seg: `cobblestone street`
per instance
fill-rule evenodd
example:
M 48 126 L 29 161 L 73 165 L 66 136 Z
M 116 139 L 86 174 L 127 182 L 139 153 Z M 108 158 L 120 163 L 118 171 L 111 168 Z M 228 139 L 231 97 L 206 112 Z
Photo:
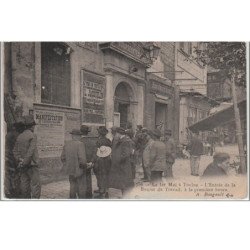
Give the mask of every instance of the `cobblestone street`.
M 69 195 L 69 183 L 68 178 L 64 180 L 50 183 L 42 186 L 42 190 L 41 199 L 68 199 Z M 176 180 L 180 180 L 187 177 L 196 180 L 197 177 L 190 177 L 190 163 L 188 159 L 176 159 L 175 163 L 173 167 L 173 175 Z M 231 146 L 217 147 L 215 151 L 218 152 L 226 152 L 230 154 L 232 161 L 238 153 L 238 149 L 237 145 L 229 145 Z M 202 175 L 207 165 L 212 162 L 213 159 L 212 156 L 205 156 L 205 155 L 201 157 L 200 168 L 200 176 Z M 136 180 L 137 183 L 142 176 L 142 169 L 137 169 Z M 94 175 L 92 175 L 92 182 L 93 190 L 97 189 L 96 179 Z M 110 193 L 110 198 L 114 197 L 118 198 L 120 194 L 116 194 L 112 189 Z

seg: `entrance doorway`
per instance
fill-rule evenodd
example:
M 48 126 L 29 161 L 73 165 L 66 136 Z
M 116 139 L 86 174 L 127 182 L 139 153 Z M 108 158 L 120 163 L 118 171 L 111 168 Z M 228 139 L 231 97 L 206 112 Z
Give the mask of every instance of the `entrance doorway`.
M 125 83 L 122 82 L 118 84 L 115 91 L 115 96 L 114 111 L 115 113 L 119 113 L 119 117 L 120 121 L 119 120 L 120 127 L 127 128 L 128 124 L 131 124 L 131 115 L 130 108 L 131 110 L 130 99 L 130 94 L 129 96 L 130 91 L 129 87 L 131 87 Z
M 158 128 L 160 129 L 163 134 L 164 132 L 167 127 L 166 125 L 167 121 L 167 104 L 164 104 L 156 102 L 155 105 L 155 124 L 156 128 Z

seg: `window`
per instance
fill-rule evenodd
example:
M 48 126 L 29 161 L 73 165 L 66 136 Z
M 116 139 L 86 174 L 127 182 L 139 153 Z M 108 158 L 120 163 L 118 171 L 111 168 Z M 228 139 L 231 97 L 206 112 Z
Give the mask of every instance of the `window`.
M 71 84 L 70 77 L 70 47 L 69 47 L 62 43 L 50 42 L 52 43 L 41 43 L 41 68 L 42 72 L 41 73 L 42 77 L 41 78 L 42 82 L 41 91 L 41 98 L 43 103 L 55 104 L 58 105 L 70 106 L 70 88 Z

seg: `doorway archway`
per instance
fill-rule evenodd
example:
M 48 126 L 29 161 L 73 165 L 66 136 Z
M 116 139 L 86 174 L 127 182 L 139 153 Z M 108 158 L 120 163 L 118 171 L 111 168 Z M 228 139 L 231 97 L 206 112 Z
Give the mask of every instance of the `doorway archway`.
M 125 82 L 121 82 L 116 86 L 114 97 L 115 97 L 114 104 L 114 112 L 118 114 L 119 114 L 119 123 L 120 127 L 127 128 L 131 128 L 134 121 L 134 109 L 131 104 L 133 100 L 133 91 L 129 84 Z

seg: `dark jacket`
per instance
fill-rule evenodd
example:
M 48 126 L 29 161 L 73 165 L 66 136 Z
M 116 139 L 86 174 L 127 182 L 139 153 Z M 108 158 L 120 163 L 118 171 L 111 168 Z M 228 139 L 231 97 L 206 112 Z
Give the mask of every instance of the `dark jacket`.
M 203 177 L 210 177 L 223 176 L 227 176 L 227 174 L 223 169 L 219 167 L 214 163 L 210 163 L 205 170 L 203 174 Z
M 81 142 L 83 142 L 85 146 L 86 158 L 87 162 L 93 162 L 95 154 L 96 154 L 96 138 L 89 137 L 85 136 L 84 135 L 81 139 Z
M 130 157 L 131 153 L 131 143 L 129 138 L 125 136 L 117 140 L 112 146 L 112 160 L 111 167 L 109 175 L 109 187 L 119 189 L 123 189 L 131 187 L 134 185 L 133 180 Z
M 203 144 L 201 140 L 199 138 L 195 137 L 193 139 L 192 137 L 190 144 L 188 146 L 188 150 L 190 151 L 190 155 L 197 156 L 198 156 L 202 155 L 204 150 L 203 148 Z
M 165 171 L 166 169 L 166 145 L 161 141 L 154 141 L 151 145 L 150 151 L 149 154 L 149 165 L 151 169 L 151 171 Z
M 173 138 L 169 138 L 169 139 L 170 140 L 166 141 L 165 145 L 166 143 L 166 160 L 168 163 L 172 163 L 172 165 L 175 161 L 176 155 L 176 146 L 175 142 Z
M 8 170 L 10 170 L 14 171 L 16 167 L 16 161 L 14 157 L 13 151 L 17 137 L 18 137 L 19 133 L 15 131 L 12 131 L 8 132 L 5 138 L 5 166 L 9 168 Z
M 27 129 L 17 137 L 13 151 L 14 155 L 15 158 L 17 162 L 21 160 L 23 160 L 23 165 L 26 166 L 32 165 L 37 166 L 38 166 L 39 156 L 38 157 L 37 141 L 37 137 L 31 130 Z

